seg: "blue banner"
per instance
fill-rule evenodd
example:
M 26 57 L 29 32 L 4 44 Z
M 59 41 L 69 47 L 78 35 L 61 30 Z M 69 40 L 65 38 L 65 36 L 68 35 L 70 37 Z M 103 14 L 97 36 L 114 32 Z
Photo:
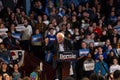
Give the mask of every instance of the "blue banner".
M 18 40 L 21 40 L 21 34 L 19 33 L 12 33 L 12 37 L 13 37 Z
M 42 38 L 41 34 L 36 34 L 38 35 L 33 35 L 32 38 L 33 45 L 41 45 Z
M 89 54 L 89 49 L 79 49 L 79 56 L 87 56 L 88 52 Z

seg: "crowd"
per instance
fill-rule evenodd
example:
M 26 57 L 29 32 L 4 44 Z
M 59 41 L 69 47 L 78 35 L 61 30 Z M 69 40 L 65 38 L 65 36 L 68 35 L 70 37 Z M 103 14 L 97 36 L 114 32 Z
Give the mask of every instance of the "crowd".
M 72 66 L 74 64 L 72 77 L 76 79 L 77 80 L 79 80 L 85 77 L 89 78 L 96 77 L 97 77 L 95 80 L 99 80 L 97 76 L 100 76 L 101 80 L 105 79 L 109 80 L 113 80 L 117 74 L 117 79 L 119 78 L 118 75 L 120 74 L 119 69 L 120 71 L 120 61 L 119 63 L 120 57 L 120 51 L 119 53 L 120 45 L 120 0 L 44 0 L 46 1 L 38 0 L 31 0 L 31 7 L 29 13 L 29 15 L 27 15 L 24 7 L 23 4 L 19 3 L 21 1 L 17 0 L 19 2 L 14 3 L 14 5 L 8 5 L 4 6 L 5 2 L 2 0 L 0 0 L 0 36 L 1 40 L 0 49 L 0 57 L 7 61 L 8 63 L 1 62 L 0 74 L 0 78 L 5 78 L 5 80 L 10 80 L 6 78 L 11 78 L 12 75 L 13 79 L 18 80 L 19 77 L 20 79 L 22 75 L 18 70 L 18 65 L 16 64 L 14 65 L 14 69 L 11 74 L 7 68 L 6 64 L 11 63 L 9 64 L 13 63 L 12 60 L 9 50 L 17 50 L 21 49 L 27 51 L 25 52 L 31 53 L 35 56 L 37 57 L 44 62 L 45 62 L 51 65 L 56 71 L 56 79 L 60 77 L 60 72 L 62 63 L 54 61 L 54 56 L 60 51 L 70 50 L 74 50 L 79 52 L 80 49 L 89 49 L 89 53 L 86 55 L 80 55 L 78 56 L 76 61 L 72 62 Z M 2 74 L 7 73 L 7 76 Z M 96 73 L 94 74 L 90 76 L 91 73 Z M 60 41 L 62 41 L 64 37 L 64 42 Z M 57 68 L 56 68 L 56 64 L 57 64 Z

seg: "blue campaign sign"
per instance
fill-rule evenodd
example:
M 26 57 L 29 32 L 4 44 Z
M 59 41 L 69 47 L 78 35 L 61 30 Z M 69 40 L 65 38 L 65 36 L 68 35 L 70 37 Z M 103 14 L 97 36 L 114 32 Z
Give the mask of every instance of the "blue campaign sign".
M 87 56 L 88 52 L 89 54 L 89 49 L 79 49 L 79 56 Z
M 41 34 L 36 34 L 38 35 L 33 35 L 32 37 L 32 41 L 33 45 L 41 45 L 42 43 L 41 44 L 42 38 Z
M 33 35 L 32 38 L 33 43 L 34 42 L 38 42 L 42 40 L 42 38 L 41 34 L 36 34 L 38 35 Z
M 21 34 L 19 33 L 12 33 L 12 37 L 13 37 L 18 40 L 21 40 Z
M 116 48 L 112 48 L 114 49 L 109 50 L 108 48 L 106 52 L 108 55 L 110 52 L 112 50 L 113 50 L 116 55 L 117 53 L 117 49 Z

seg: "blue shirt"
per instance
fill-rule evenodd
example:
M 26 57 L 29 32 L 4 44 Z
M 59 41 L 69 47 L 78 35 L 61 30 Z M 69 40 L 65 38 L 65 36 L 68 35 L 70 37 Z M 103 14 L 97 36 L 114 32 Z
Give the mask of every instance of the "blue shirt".
M 108 65 L 103 61 L 98 61 L 100 62 L 96 62 L 95 65 L 95 70 L 94 68 L 95 73 L 99 74 L 99 73 L 103 76 L 105 76 L 108 70 Z
M 94 59 L 96 59 L 94 60 L 99 59 L 99 53 L 98 53 L 96 55 L 95 53 Z M 102 53 L 104 59 L 107 59 L 107 54 L 106 53 Z
M 48 45 L 52 44 L 56 39 L 56 36 L 54 35 L 47 35 L 46 39 L 47 37 L 49 40 L 49 41 Z

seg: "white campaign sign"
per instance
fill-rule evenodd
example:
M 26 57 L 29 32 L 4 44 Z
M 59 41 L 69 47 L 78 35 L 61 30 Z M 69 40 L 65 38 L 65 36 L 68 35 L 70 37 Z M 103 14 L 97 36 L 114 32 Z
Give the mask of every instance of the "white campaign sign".
M 19 25 L 15 27 L 16 31 L 24 31 L 25 29 L 24 25 L 23 24 L 19 24 Z
M 85 71 L 89 71 L 94 70 L 94 63 L 86 63 L 88 64 L 84 64 Z

